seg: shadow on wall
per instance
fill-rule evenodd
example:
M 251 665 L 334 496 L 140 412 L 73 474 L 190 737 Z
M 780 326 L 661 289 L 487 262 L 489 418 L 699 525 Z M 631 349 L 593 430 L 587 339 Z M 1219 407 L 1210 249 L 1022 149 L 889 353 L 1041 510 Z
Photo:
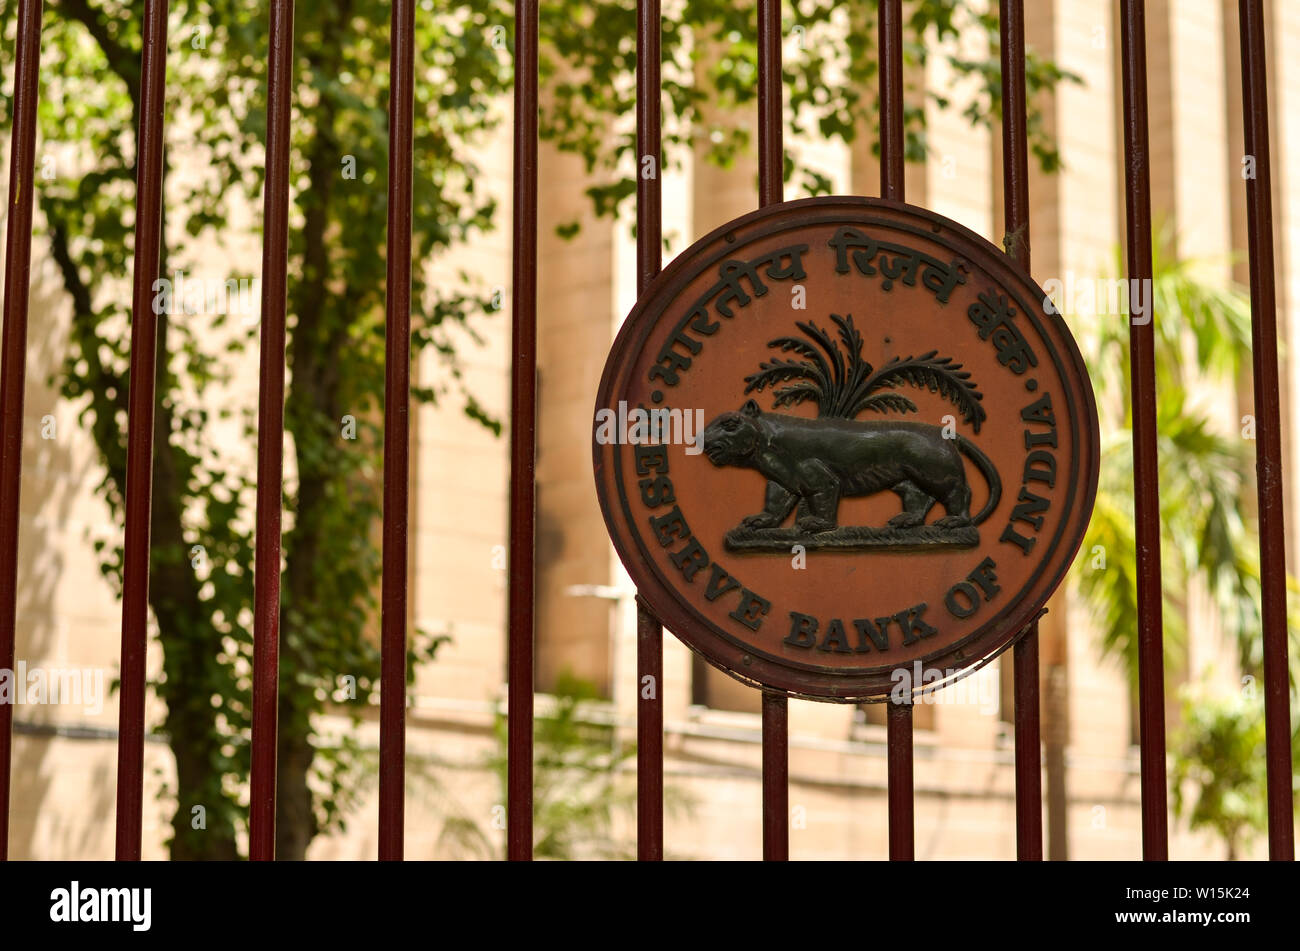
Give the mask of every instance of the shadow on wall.
M 67 578 L 68 554 L 85 544 L 89 557 L 73 561 L 77 571 L 96 568 L 89 535 L 70 522 L 78 501 L 92 498 L 100 476 L 93 454 L 74 451 L 75 416 L 50 383 L 64 359 L 68 324 L 66 296 L 52 266 L 33 268 L 27 348 L 16 618 L 16 659 L 30 667 L 61 665 L 87 668 L 116 653 L 116 648 L 83 653 L 94 638 L 69 639 L 69 624 L 83 624 L 92 610 L 89 597 L 72 601 L 68 592 L 90 592 L 100 578 Z M 35 725 L 36 731 L 15 729 L 10 856 L 17 858 L 85 857 L 99 852 L 106 822 L 111 822 L 115 794 L 111 752 L 103 741 L 55 738 L 54 726 L 87 723 L 85 707 L 75 704 L 22 704 L 15 708 L 15 724 Z M 52 783 L 60 753 L 86 762 L 85 772 L 78 776 L 69 811 L 50 804 L 59 795 Z M 103 670 L 103 726 L 115 720 L 106 695 L 116 671 Z M 43 241 L 34 238 L 33 259 L 42 262 Z M 69 744 L 87 749 L 58 750 Z

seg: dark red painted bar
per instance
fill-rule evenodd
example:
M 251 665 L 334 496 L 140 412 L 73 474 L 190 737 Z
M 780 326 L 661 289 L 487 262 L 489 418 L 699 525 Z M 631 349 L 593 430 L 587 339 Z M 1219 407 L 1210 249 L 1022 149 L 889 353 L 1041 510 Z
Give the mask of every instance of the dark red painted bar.
M 760 207 L 783 202 L 783 95 L 780 0 L 758 0 L 758 142 Z M 789 858 L 788 788 L 788 701 L 784 695 L 764 692 L 762 700 L 763 784 L 763 816 L 764 860 L 785 861 Z
M 914 861 L 913 707 L 911 703 L 889 701 L 887 705 L 887 792 L 889 823 L 888 835 L 889 845 L 889 857 L 891 861 Z
M 1239 0 L 1245 154 L 1255 157 L 1255 176 L 1246 180 L 1252 324 L 1254 396 L 1257 425 L 1257 479 L 1260 519 L 1267 788 L 1270 859 L 1295 860 L 1292 784 L 1292 756 L 1289 699 L 1285 549 L 1280 400 L 1277 336 L 1265 26 L 1261 0 Z
M 786 695 L 764 691 L 762 695 L 762 732 L 763 736 L 762 763 L 764 807 L 763 812 L 763 857 L 765 861 L 789 861 L 789 794 L 788 771 L 788 703 Z
M 663 676 L 662 625 L 638 597 L 637 610 L 638 711 L 637 716 L 638 753 L 637 828 L 638 859 L 642 861 L 663 861 Z M 646 697 L 646 684 L 653 685 L 653 695 Z
M 781 0 L 758 0 L 758 145 L 760 192 L 760 207 L 783 202 L 783 94 L 781 36 Z
M 1168 859 L 1166 753 L 1164 710 L 1163 643 L 1155 372 L 1153 327 L 1155 314 L 1147 313 L 1142 324 L 1130 320 L 1131 382 L 1135 494 L 1139 660 L 1139 708 L 1141 759 L 1143 854 L 1146 860 Z M 1152 279 L 1152 247 L 1145 35 L 1145 6 L 1143 0 L 1122 0 L 1121 35 L 1127 222 L 1126 238 L 1129 279 L 1147 281 Z
M 638 295 L 644 292 L 648 285 L 662 269 L 662 148 L 661 139 L 662 117 L 661 88 L 661 0 L 638 0 L 637 69 L 637 260 Z M 652 157 L 651 174 L 645 172 L 647 156 Z
M 1043 857 L 1041 741 L 1038 622 L 1034 621 L 1028 633 L 1013 647 L 1013 669 L 1017 850 L 1018 860 L 1041 861 Z
M 904 157 L 905 149 L 903 95 L 903 50 L 901 0 L 880 0 L 878 7 L 879 105 L 881 196 L 887 199 L 905 201 Z
M 254 862 L 274 859 L 275 821 L 281 545 L 281 503 L 283 466 L 287 239 L 290 122 L 293 81 L 293 44 L 294 0 L 273 0 L 270 11 L 266 172 L 262 266 L 261 331 L 255 560 L 253 698 L 249 855 Z
M 1026 122 L 1024 0 L 1000 0 L 1000 37 L 1002 108 L 1002 129 L 1005 229 L 1007 233 L 1006 249 L 1027 272 L 1030 267 L 1028 180 L 1028 152 Z
M 537 175 L 538 86 L 538 0 L 515 0 L 514 155 L 512 343 L 509 626 L 507 855 L 510 860 L 532 859 L 533 799 L 534 559 L 535 517 Z
M 38 100 L 42 0 L 19 0 L 17 11 L 17 38 L 9 183 L 3 311 L 3 351 L 0 360 L 0 670 L 15 669 L 17 572 L 20 510 L 20 494 L 33 198 L 35 123 Z M 0 861 L 8 858 L 8 825 L 11 773 L 13 703 L 0 704 Z
M 905 201 L 902 21 L 901 0 L 880 0 L 878 7 L 878 42 L 880 77 L 880 156 L 881 197 L 896 201 Z M 911 703 L 890 703 L 888 707 L 887 727 L 889 846 L 891 860 L 912 860 L 914 855 L 913 750 L 913 720 Z
M 637 0 L 637 284 L 639 297 L 661 269 L 662 255 L 661 33 L 661 0 Z M 638 597 L 637 612 L 638 841 L 638 859 L 648 861 L 663 860 L 663 632 L 661 624 Z M 647 697 L 646 684 L 653 685 Z
M 156 356 L 156 317 L 152 305 L 160 261 L 166 52 L 168 0 L 146 0 L 144 11 L 140 119 L 138 144 L 130 372 L 128 402 L 128 425 L 118 759 L 116 814 L 116 859 L 140 860 L 141 851 L 147 636 Z
M 1028 273 L 1030 269 L 1030 231 L 1028 185 L 1027 113 L 1026 109 L 1024 0 L 1000 0 L 1000 33 L 1004 199 L 1006 249 Z M 1017 841 L 1017 857 L 1022 860 L 1042 860 L 1042 804 L 1038 629 L 1036 620 L 1027 634 L 1014 646 L 1013 665 Z
M 387 255 L 383 537 L 382 542 L 380 755 L 378 856 L 382 862 L 403 859 L 404 815 L 409 487 L 411 246 L 412 232 L 414 31 L 415 0 L 393 0 L 391 22 Z

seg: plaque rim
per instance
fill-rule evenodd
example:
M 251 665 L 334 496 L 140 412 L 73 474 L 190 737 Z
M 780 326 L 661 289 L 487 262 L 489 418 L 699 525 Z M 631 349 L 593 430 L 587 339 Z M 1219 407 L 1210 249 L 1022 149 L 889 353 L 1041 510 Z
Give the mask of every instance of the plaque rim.
M 619 447 L 592 442 L 594 476 L 601 511 L 611 543 L 638 589 L 637 601 L 694 652 L 735 679 L 761 689 L 824 702 L 869 702 L 887 700 L 894 670 L 920 662 L 924 668 L 954 671 L 939 682 L 913 685 L 912 697 L 932 692 L 980 669 L 1026 635 L 1072 566 L 1091 519 L 1099 481 L 1100 433 L 1094 391 L 1080 350 L 1062 315 L 1045 315 L 1040 304 L 1047 295 L 1014 258 L 963 225 L 930 210 L 902 202 L 857 196 L 819 196 L 771 205 L 724 223 L 686 248 L 651 281 L 621 325 L 604 364 L 594 410 L 612 406 L 613 387 L 636 357 L 666 308 L 701 271 L 726 256 L 726 247 L 736 243 L 736 231 L 746 230 L 745 244 L 782 231 L 787 219 L 796 219 L 792 227 L 833 222 L 838 210 L 847 224 L 899 227 L 898 214 L 914 219 L 911 230 L 946 247 L 1008 294 L 1036 301 L 1036 307 L 1022 309 L 1051 355 L 1064 388 L 1073 439 L 1070 488 L 1060 502 L 1065 513 L 1050 545 L 1013 600 L 973 631 L 918 658 L 865 668 L 844 668 L 782 661 L 748 647 L 740 638 L 713 625 L 662 575 L 653 559 L 644 554 L 619 481 Z M 865 222 L 874 210 L 890 212 L 893 221 Z M 754 225 L 770 221 L 770 226 L 755 232 Z

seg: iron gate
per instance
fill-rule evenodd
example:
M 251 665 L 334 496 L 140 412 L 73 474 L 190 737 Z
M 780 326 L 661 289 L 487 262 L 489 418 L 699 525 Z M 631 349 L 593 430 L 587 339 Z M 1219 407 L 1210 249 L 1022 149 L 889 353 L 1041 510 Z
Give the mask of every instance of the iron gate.
M 1246 180 L 1261 562 L 1269 857 L 1294 859 L 1280 406 L 1263 0 L 1239 0 L 1245 154 L 1255 158 L 1256 176 Z M 143 29 L 141 127 L 137 163 L 115 855 L 120 861 L 140 859 L 156 332 L 150 304 L 160 249 L 167 0 L 145 0 Z M 511 419 L 507 856 L 514 861 L 532 858 L 537 235 L 538 0 L 516 0 Z M 269 861 L 274 855 L 290 108 L 293 87 L 293 0 L 270 0 L 254 624 L 250 858 Z M 393 0 L 391 22 L 381 679 L 386 683 L 406 683 L 412 157 L 415 0 Z M 42 0 L 19 0 L 0 382 L 0 668 L 13 669 L 14 662 L 20 481 Z M 1162 861 L 1168 857 L 1154 322 L 1130 323 L 1140 671 L 1139 673 L 1143 858 Z M 1152 278 L 1144 0 L 1121 0 L 1127 279 Z M 1000 0 L 1005 230 L 1016 238 L 1007 251 L 1028 271 L 1030 266 L 1024 0 Z M 1017 857 L 1042 859 L 1041 768 L 1037 623 L 1014 646 Z M 759 206 L 781 203 L 783 166 L 780 0 L 757 0 Z M 879 0 L 881 197 L 904 201 L 902 0 Z M 762 698 L 763 852 L 766 859 L 788 859 L 788 738 L 786 696 L 765 691 Z M 380 699 L 379 859 L 403 858 L 405 691 L 385 690 Z M 638 701 L 638 856 L 663 859 L 663 690 Z M 891 702 L 886 720 L 890 859 L 913 859 L 912 705 Z M 661 155 L 660 0 L 637 0 L 637 117 L 638 156 Z M 661 267 L 661 179 L 637 177 L 637 292 L 642 294 Z M 638 599 L 637 678 L 663 676 L 662 625 Z M 13 704 L 0 705 L 0 857 L 7 857 Z

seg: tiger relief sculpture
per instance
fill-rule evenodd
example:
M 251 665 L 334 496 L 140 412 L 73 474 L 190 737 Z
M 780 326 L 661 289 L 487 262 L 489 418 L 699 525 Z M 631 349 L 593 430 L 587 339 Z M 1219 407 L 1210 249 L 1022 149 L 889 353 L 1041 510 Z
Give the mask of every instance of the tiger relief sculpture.
M 977 433 L 986 415 L 969 374 L 934 351 L 919 357 L 896 358 L 877 370 L 861 358 L 862 339 L 849 316 L 830 315 L 849 354 L 846 360 L 829 334 L 810 322 L 797 324 L 807 339 L 788 337 L 771 341 L 768 346 L 797 353 L 802 359 L 775 359 L 761 363 L 758 372 L 746 378 L 746 394 L 772 385 L 777 408 L 815 399 L 820 410 L 817 419 L 762 410 L 753 399 L 710 420 L 703 434 L 703 452 L 714 466 L 752 468 L 768 479 L 762 511 L 745 517 L 725 538 L 731 550 L 786 550 L 792 542 L 838 549 L 908 549 L 942 545 L 970 548 L 979 542 L 975 528 L 991 514 L 1001 497 L 1000 479 L 992 461 L 967 438 L 936 425 L 912 421 L 854 419 L 860 412 L 916 412 L 916 404 L 893 389 L 906 385 L 925 387 L 952 401 Z M 902 508 L 883 526 L 840 526 L 838 514 L 842 499 L 888 491 L 897 494 Z M 963 458 L 969 459 L 988 485 L 988 497 L 979 512 L 971 514 L 972 494 Z M 929 525 L 926 519 L 937 505 L 944 513 Z M 793 528 L 781 527 L 794 512 Z

